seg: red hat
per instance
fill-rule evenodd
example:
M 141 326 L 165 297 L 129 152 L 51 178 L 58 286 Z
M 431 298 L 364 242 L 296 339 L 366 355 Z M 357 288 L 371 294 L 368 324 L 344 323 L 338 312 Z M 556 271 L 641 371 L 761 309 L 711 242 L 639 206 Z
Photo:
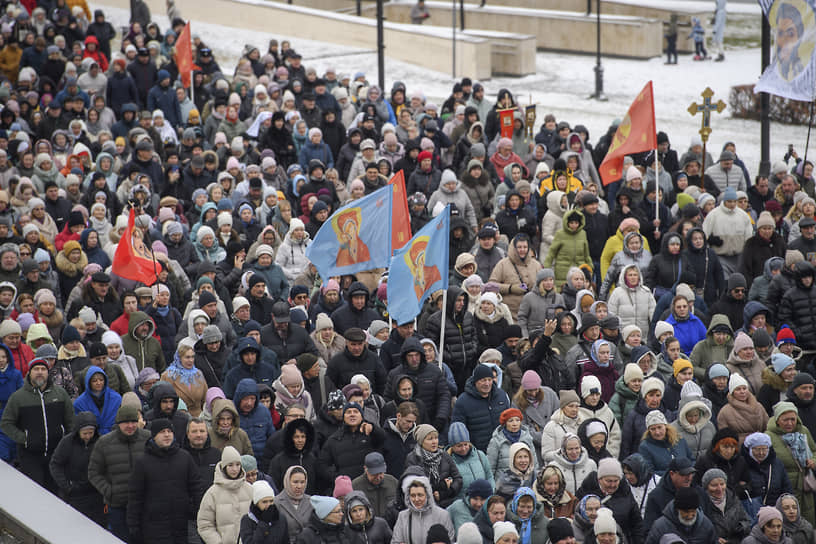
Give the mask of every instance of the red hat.
M 433 155 L 431 151 L 426 150 L 421 152 L 420 152 L 418 156 L 417 155 L 417 160 L 421 162 L 422 160 L 427 159 L 432 159 Z
M 795 336 L 793 332 L 787 325 L 783 325 L 777 333 L 776 338 L 776 345 L 777 347 L 784 343 L 789 343 L 796 344 L 796 340 Z
M 515 408 L 510 408 L 503 411 L 500 416 L 500 424 L 503 425 L 512 417 L 517 417 L 521 420 L 523 420 L 523 414 L 519 409 Z

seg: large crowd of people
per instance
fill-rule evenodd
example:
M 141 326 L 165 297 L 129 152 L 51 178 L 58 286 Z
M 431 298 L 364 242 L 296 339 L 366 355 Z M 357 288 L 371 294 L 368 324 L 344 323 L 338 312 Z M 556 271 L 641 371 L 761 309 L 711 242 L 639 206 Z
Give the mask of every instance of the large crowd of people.
M 813 164 L 791 151 L 765 175 L 751 176 L 732 140 L 706 158 L 699 139 L 678 155 L 665 132 L 657 133 L 657 150 L 625 157 L 622 178 L 603 186 L 597 170 L 614 140 L 616 122 L 592 145 L 587 128 L 547 114 L 534 136 L 528 136 L 519 104 L 507 88 L 490 98 L 484 85 L 464 77 L 440 105 L 398 80 L 386 92 L 357 74 L 307 67 L 289 42 L 270 40 L 265 51 L 247 44 L 233 74 L 224 74 L 203 36 L 193 35 L 195 71 L 186 90 L 174 59 L 174 43 L 186 25 L 172 0 L 168 0 L 169 29 L 156 25 L 145 2 L 135 0 L 130 26 L 120 34 L 83 0 L 5 3 L 0 32 L 0 458 L 124 541 L 140 543 L 411 544 L 813 544 L 815 504 L 816 210 Z M 384 186 L 400 170 L 404 176 L 413 233 L 450 205 L 449 288 L 430 294 L 419 316 L 400 323 L 389 318 L 386 268 L 322 278 L 304 251 L 335 210 Z M 155 277 L 144 283 L 123 277 L 113 264 L 120 244 L 131 244 L 154 263 Z M 516 108 L 514 125 L 503 129 L 497 111 Z

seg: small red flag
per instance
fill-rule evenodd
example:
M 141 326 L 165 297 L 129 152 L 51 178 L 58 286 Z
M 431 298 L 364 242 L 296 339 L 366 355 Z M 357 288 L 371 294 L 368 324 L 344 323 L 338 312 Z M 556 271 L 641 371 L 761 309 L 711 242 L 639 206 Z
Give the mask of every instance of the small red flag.
M 506 109 L 504 110 L 499 110 L 500 131 L 501 137 L 504 137 L 512 139 L 514 130 L 514 119 L 515 109 Z
M 410 223 L 410 215 L 407 200 L 404 175 L 403 171 L 399 170 L 389 181 L 389 185 L 393 185 L 392 224 L 392 253 L 398 249 L 402 248 L 411 239 L 412 235 Z
M 112 265 L 113 274 L 129 280 L 141 282 L 148 286 L 156 282 L 159 265 L 151 258 L 147 256 L 148 250 L 141 239 L 134 240 L 133 235 L 135 220 L 135 211 L 131 208 L 127 227 L 116 249 Z
M 657 148 L 656 131 L 652 82 L 650 80 L 642 90 L 631 105 L 626 115 L 618 127 L 608 151 L 598 170 L 601 176 L 603 184 L 607 185 L 620 179 L 624 174 L 622 170 L 624 156 Z
M 185 88 L 189 88 L 192 84 L 191 79 L 191 72 L 200 68 L 193 63 L 190 22 L 187 23 L 176 41 L 175 50 L 175 62 L 178 69 L 181 80 Z

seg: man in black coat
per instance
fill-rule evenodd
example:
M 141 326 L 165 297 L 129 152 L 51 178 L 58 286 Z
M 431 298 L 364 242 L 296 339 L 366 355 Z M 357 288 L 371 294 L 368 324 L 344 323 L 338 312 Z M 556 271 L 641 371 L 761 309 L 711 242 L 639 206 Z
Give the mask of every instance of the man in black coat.
M 262 325 L 268 324 L 272 318 L 272 310 L 275 303 L 266 293 L 266 286 L 264 277 L 260 274 L 253 274 L 248 281 L 249 290 L 247 297 L 250 304 L 250 315 L 252 319 L 258 322 Z
M 319 458 L 321 467 L 327 481 L 333 481 L 337 475 L 348 475 L 352 480 L 363 474 L 365 456 L 373 451 L 378 451 L 382 448 L 385 437 L 383 430 L 369 422 L 365 422 L 363 418 L 363 409 L 359 404 L 346 402 L 343 409 L 343 425 L 327 439 L 321 450 Z
M 575 494 L 578 500 L 591 493 L 601 498 L 602 504 L 613 512 L 614 519 L 624 532 L 628 542 L 635 544 L 642 544 L 648 525 L 644 525 L 640 512 L 640 509 L 632 494 L 628 483 L 624 477 L 620 462 L 612 458 L 608 458 L 600 460 L 598 470 L 588 474 Z
M 426 328 L 428 337 L 440 346 L 442 312 L 446 311 L 443 360 L 451 367 L 459 392 L 464 391 L 466 381 L 471 375 L 477 359 L 477 349 L 478 343 L 473 314 L 467 311 L 469 296 L 465 291 L 458 287 L 452 286 L 447 290 L 447 307 L 434 313 L 428 320 Z
M 336 386 L 342 387 L 350 383 L 352 377 L 356 374 L 362 374 L 367 377 L 375 393 L 382 395 L 385 389 L 387 375 L 377 355 L 367 347 L 365 331 L 357 327 L 348 329 L 345 333 L 346 346 L 343 352 L 336 355 L 328 362 L 327 375 Z
M 425 359 L 423 347 L 415 337 L 409 337 L 403 342 L 400 354 L 401 363 L 390 371 L 388 375 L 384 396 L 387 401 L 395 398 L 399 380 L 406 375 L 410 376 L 416 383 L 415 396 L 422 400 L 427 408 L 429 421 L 438 429 L 444 429 L 447 425 L 450 415 L 450 392 L 447 386 L 445 376 L 436 364 L 429 364 Z
M 387 466 L 387 473 L 396 478 L 400 478 L 403 472 L 407 455 L 415 449 L 416 443 L 413 432 L 416 427 L 419 416 L 419 410 L 415 403 L 407 401 L 398 405 L 396 417 L 386 420 L 383 425 L 385 435 L 383 453 Z
M 158 419 L 151 428 L 151 439 L 146 443 L 144 456 L 136 462 L 129 483 L 129 497 L 127 509 L 127 521 L 131 544 L 155 544 L 187 542 L 188 520 L 191 513 L 197 510 L 204 491 L 198 468 L 190 455 L 175 442 L 172 422 L 166 419 Z
M 272 321 L 261 328 L 261 344 L 275 352 L 280 364 L 294 364 L 297 356 L 303 353 L 311 353 L 319 357 L 319 353 L 312 339 L 304 328 L 299 325 L 291 323 L 288 304 L 282 301 L 273 304 Z
M 186 433 L 182 448 L 189 453 L 198 468 L 202 483 L 203 489 L 207 489 L 213 484 L 215 467 L 221 458 L 221 451 L 211 446 L 207 425 L 206 421 L 200 418 L 192 418 L 188 423 Z
M 96 37 L 99 43 L 99 49 L 104 54 L 107 59 L 111 59 L 110 41 L 116 36 L 116 32 L 113 26 L 105 20 L 105 12 L 99 8 L 94 11 L 94 18 L 93 22 L 89 24 L 86 33 L 88 36 L 92 35 Z
M 656 487 L 650 493 L 647 499 L 644 520 L 645 526 L 649 527 L 663 515 L 664 508 L 673 500 L 678 489 L 692 487 L 699 494 L 702 501 L 704 492 L 701 488 L 692 485 L 696 470 L 691 461 L 683 457 L 679 457 L 672 460 L 665 475 Z
M 811 431 L 811 436 L 816 430 L 816 404 L 814 394 L 816 383 L 812 375 L 807 372 L 801 372 L 796 375 L 787 394 L 787 400 L 793 403 L 797 408 L 799 413 L 799 417 L 803 424 Z
M 416 334 L 414 327 L 414 319 L 400 324 L 391 330 L 389 337 L 380 348 L 379 357 L 386 371 L 389 372 L 401 363 L 401 352 L 404 341 L 409 337 L 413 337 L 418 340 L 422 338 Z
M 367 330 L 373 320 L 380 319 L 380 317 L 374 309 L 369 307 L 370 293 L 363 283 L 355 281 L 351 284 L 348 291 L 347 300 L 342 306 L 333 312 L 330 316 L 334 325 L 335 331 L 340 334 L 344 334 L 347 329 L 355 327 L 360 329 Z
M 152 428 L 159 420 L 166 420 L 171 422 L 175 430 L 175 434 L 181 437 L 185 436 L 188 422 L 190 418 L 183 413 L 178 411 L 179 397 L 173 386 L 168 383 L 163 382 L 155 385 L 151 391 L 152 401 L 152 409 L 143 415 L 148 428 Z M 164 423 L 158 423 L 159 427 Z
M 804 351 L 816 350 L 816 290 L 814 290 L 814 281 L 816 274 L 813 265 L 806 261 L 796 263 L 794 271 L 795 285 L 785 293 L 778 307 L 778 319 L 780 323 L 789 324 Z M 804 360 L 803 363 L 808 364 L 811 360 Z

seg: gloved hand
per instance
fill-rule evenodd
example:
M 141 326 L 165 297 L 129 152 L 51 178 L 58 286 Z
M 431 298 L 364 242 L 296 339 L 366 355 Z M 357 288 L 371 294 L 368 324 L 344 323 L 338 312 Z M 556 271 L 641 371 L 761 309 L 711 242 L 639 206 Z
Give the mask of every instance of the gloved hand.
M 510 289 L 510 293 L 512 294 L 521 295 L 525 294 L 527 292 L 519 285 L 511 285 Z
M 721 247 L 724 243 L 724 241 L 719 237 L 715 235 L 713 235 L 708 238 L 708 242 L 711 247 Z

